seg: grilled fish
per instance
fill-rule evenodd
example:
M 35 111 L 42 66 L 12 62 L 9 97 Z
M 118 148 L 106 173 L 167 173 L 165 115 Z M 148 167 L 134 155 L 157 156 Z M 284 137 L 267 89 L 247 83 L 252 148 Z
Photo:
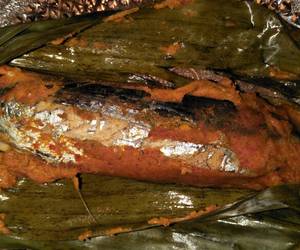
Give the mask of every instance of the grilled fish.
M 8 184 L 2 181 L 25 176 L 40 182 L 44 182 L 66 177 L 71 177 L 78 173 L 92 173 L 160 182 L 180 183 L 197 186 L 244 187 L 258 189 L 282 183 L 300 183 L 299 158 L 300 143 L 298 138 L 292 135 L 292 127 L 287 115 L 283 110 L 278 111 L 254 94 L 244 94 L 237 92 L 229 79 L 223 79 L 218 84 L 205 80 L 197 81 L 177 89 L 159 89 L 136 85 L 70 84 L 66 85 L 12 68 L 2 66 L 1 71 L 0 85 L 2 92 L 0 99 L 1 104 L 0 123 L 2 141 L 12 146 L 1 155 L 1 185 L 7 188 Z M 210 97 L 205 102 L 202 97 Z

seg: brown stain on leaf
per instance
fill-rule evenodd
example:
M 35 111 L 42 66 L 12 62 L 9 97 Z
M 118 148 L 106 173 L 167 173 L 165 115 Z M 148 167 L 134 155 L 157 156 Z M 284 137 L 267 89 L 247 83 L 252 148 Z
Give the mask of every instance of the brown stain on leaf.
M 139 8 L 137 7 L 135 8 L 133 8 L 119 12 L 108 17 L 104 19 L 104 22 L 111 22 L 111 21 L 115 22 L 119 22 L 123 20 L 124 20 L 125 17 L 129 15 L 139 11 Z
M 85 231 L 81 234 L 78 236 L 78 240 L 83 241 L 84 241 L 92 237 L 93 235 L 93 234 L 91 230 L 87 230 Z
M 183 48 L 183 44 L 179 42 L 174 42 L 176 43 L 172 43 L 171 45 L 160 47 L 160 51 L 161 51 L 165 54 L 169 56 L 174 56 L 179 50 Z
M 207 207 L 202 210 L 198 211 L 193 211 L 185 216 L 184 217 L 170 218 L 165 217 L 153 218 L 149 220 L 148 219 L 148 224 L 153 225 L 159 225 L 164 226 L 166 227 L 171 225 L 172 224 L 185 221 L 192 220 L 208 214 L 214 211 L 219 207 L 215 205 L 212 205 Z
M 193 0 L 166 0 L 164 1 L 163 1 L 154 5 L 155 10 L 156 9 L 160 9 L 167 8 L 173 9 L 182 7 L 193 2 Z
M 198 14 L 199 13 L 195 10 L 189 9 L 187 9 L 183 11 L 183 13 L 185 16 L 192 17 L 196 17 Z
M 293 80 L 298 78 L 298 76 L 296 74 L 289 72 L 281 70 L 278 69 L 274 67 L 270 67 L 269 69 L 269 73 L 270 77 L 271 77 L 282 80 Z
M 92 48 L 102 50 L 100 49 L 105 49 L 109 48 L 109 46 L 103 42 L 94 42 L 93 41 Z
M 71 47 L 86 48 L 88 47 L 88 43 L 87 40 L 80 38 L 73 38 L 69 40 L 65 43 L 66 46 Z
M 0 215 L 0 233 L 5 234 L 3 235 L 7 235 L 11 234 L 11 231 L 7 228 L 5 224 L 5 220 L 6 214 L 2 213 Z
M 105 235 L 109 236 L 113 236 L 118 234 L 123 233 L 131 232 L 132 230 L 132 228 L 124 227 L 120 227 L 122 226 L 118 227 L 117 227 L 109 229 L 105 231 Z
M 51 41 L 50 44 L 58 46 L 56 45 L 60 45 L 64 43 L 64 42 L 70 38 L 75 36 L 76 34 L 76 32 L 72 32 L 68 34 L 67 34 L 62 37 L 59 37 Z

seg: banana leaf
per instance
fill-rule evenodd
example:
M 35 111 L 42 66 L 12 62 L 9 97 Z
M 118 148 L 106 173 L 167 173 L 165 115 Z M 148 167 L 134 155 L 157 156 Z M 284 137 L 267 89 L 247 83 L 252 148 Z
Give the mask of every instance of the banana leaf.
M 96 219 L 96 223 L 91 219 L 73 187 L 72 182 L 66 180 L 44 185 L 39 185 L 26 180 L 20 181 L 17 187 L 6 191 L 1 191 L 0 211 L 7 214 L 6 224 L 11 231 L 10 235 L 0 237 L 0 244 L 1 248 L 16 249 L 24 248 L 35 249 L 97 249 L 101 247 L 105 249 L 135 249 L 140 248 L 167 249 L 171 248 L 204 249 L 255 249 L 259 247 L 270 249 L 288 249 L 300 243 L 300 185 L 279 186 L 259 193 L 246 190 L 195 188 L 183 186 L 167 185 L 140 182 L 118 178 L 105 177 L 89 175 L 82 175 L 82 193 L 91 212 Z M 152 228 L 157 226 L 148 223 L 149 219 L 160 216 L 171 218 L 184 216 L 194 210 L 200 210 L 212 204 L 218 204 L 221 208 L 205 216 L 189 221 L 176 224 L 168 228 Z M 127 233 L 115 236 L 104 236 L 109 228 L 124 227 L 136 232 Z M 97 237 L 84 242 L 76 240 L 80 234 L 87 230 L 92 230 L 92 235 Z
M 243 1 L 233 0 L 196 1 L 177 9 L 143 9 L 121 22 L 102 22 L 79 34 L 76 39 L 86 42 L 87 46 L 80 46 L 69 41 L 63 44 L 46 46 L 12 61 L 11 65 L 53 74 L 84 81 L 137 81 L 141 78 L 135 76 L 147 75 L 154 76 L 179 85 L 185 84 L 187 80 L 170 73 L 167 69 L 171 67 L 200 68 L 207 68 L 224 71 L 229 70 L 237 74 L 252 77 L 270 77 L 272 69 L 288 72 L 291 78 L 299 81 L 285 82 L 279 82 L 278 85 L 285 89 L 291 89 L 299 95 L 299 88 L 293 88 L 294 84 L 299 86 L 300 58 L 299 40 L 281 22 L 274 13 L 253 3 L 247 4 Z M 164 52 L 163 48 L 175 43 L 179 44 L 180 48 L 175 54 L 169 55 Z M 60 56 L 54 58 L 54 54 Z M 300 33 L 299 29 L 295 33 Z
M 0 248 L 9 249 L 298 249 L 300 242 L 300 185 L 280 186 L 259 193 L 247 190 L 200 188 L 172 185 L 147 183 L 124 179 L 89 175 L 82 175 L 82 195 L 95 221 L 88 212 L 69 179 L 43 185 L 39 185 L 22 179 L 15 188 L 0 192 L 0 212 L 6 214 L 5 223 L 12 234 L 0 236 Z M 9 27 L 12 30 L 0 30 L 0 44 L 12 50 L 0 55 L 3 63 L 33 49 L 38 49 L 12 60 L 11 65 L 85 82 L 102 81 L 142 81 L 151 76 L 179 85 L 185 84 L 188 80 L 176 75 L 167 69 L 174 67 L 192 68 L 208 68 L 249 77 L 255 80 L 262 79 L 264 85 L 269 78 L 271 68 L 289 72 L 287 81 L 275 81 L 271 84 L 299 99 L 300 53 L 297 31 L 291 34 L 272 12 L 258 6 L 235 0 L 200 0 L 178 9 L 143 9 L 121 22 L 102 22 L 91 16 L 73 22 L 69 19 L 69 26 L 62 27 L 62 21 L 49 22 L 49 31 L 45 22 L 37 23 L 34 29 L 31 25 Z M 180 218 L 211 205 L 218 205 L 220 209 L 198 218 L 166 227 L 147 223 L 150 219 L 159 217 Z M 67 39 L 63 44 L 48 44 L 42 47 L 50 38 L 43 40 L 48 34 L 51 38 L 60 37 L 75 28 L 82 32 L 76 36 L 77 41 L 84 41 L 85 46 Z M 178 42 L 181 47 L 174 55 L 167 55 L 162 48 Z M 127 229 L 131 233 L 123 233 L 116 236 L 105 236 L 110 230 L 119 227 Z M 91 231 L 92 240 L 78 241 L 78 236 L 87 231 Z M 35 40 L 43 37 L 40 43 Z
M 39 22 L 35 22 L 27 24 L 23 24 L 5 27 L 0 29 L 0 65 L 4 64 L 15 58 L 40 47 L 44 45 L 49 42 L 58 38 L 62 38 L 72 33 L 73 34 L 79 33 L 84 30 L 98 22 L 103 18 L 109 15 L 109 13 L 98 15 L 99 14 L 92 15 L 88 15 L 66 19 L 58 20 L 52 20 Z
M 91 212 L 98 223 L 94 222 L 86 210 L 74 189 L 71 181 L 63 181 L 56 183 L 45 185 L 38 185 L 26 180 L 19 183 L 18 187 L 6 192 L 2 190 L 2 197 L 9 197 L 1 202 L 0 207 L 1 211 L 8 214 L 7 223 L 12 226 L 12 230 L 19 237 L 38 240 L 50 240 L 57 239 L 61 240 L 76 239 L 88 227 L 92 230 L 95 235 L 104 235 L 106 230 L 120 226 L 135 229 L 150 227 L 146 222 L 152 218 L 161 216 L 182 217 L 195 210 L 217 203 L 221 206 L 234 201 L 250 191 L 243 190 L 224 190 L 221 198 L 219 190 L 201 189 L 168 185 L 153 184 L 127 180 L 123 179 L 87 175 L 83 177 L 82 190 L 82 194 Z M 22 228 L 18 229 L 18 225 L 22 225 Z

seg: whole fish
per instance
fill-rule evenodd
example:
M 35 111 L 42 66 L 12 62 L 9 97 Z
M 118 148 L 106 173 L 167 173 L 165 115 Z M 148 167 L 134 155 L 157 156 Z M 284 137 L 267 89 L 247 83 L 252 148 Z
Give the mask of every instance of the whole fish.
M 111 10 L 121 10 L 130 8 L 144 4 L 153 2 L 153 0 L 47 0 L 0 0 L 0 27 L 2 27 L 19 23 L 24 23 L 34 21 L 53 19 L 76 16 L 91 13 L 106 11 Z
M 0 155 L 1 169 L 0 174 L 2 187 L 8 187 L 9 183 L 3 181 L 25 176 L 39 182 L 44 182 L 66 177 L 71 177 L 79 173 L 90 173 L 124 177 L 159 182 L 182 183 L 196 186 L 225 187 L 244 187 L 258 189 L 283 183 L 300 183 L 300 143 L 299 138 L 293 136 L 288 114 L 285 110 L 271 106 L 253 94 L 240 93 L 235 89 L 230 80 L 225 78 L 216 83 L 205 80 L 196 81 L 177 89 L 163 89 L 134 85 L 112 85 L 108 86 L 96 84 L 83 85 L 73 84 L 66 85 L 12 68 L 2 67 L 0 82 L 1 91 L 0 124 L 2 141 L 12 147 L 5 147 Z M 205 102 L 202 97 L 212 98 Z

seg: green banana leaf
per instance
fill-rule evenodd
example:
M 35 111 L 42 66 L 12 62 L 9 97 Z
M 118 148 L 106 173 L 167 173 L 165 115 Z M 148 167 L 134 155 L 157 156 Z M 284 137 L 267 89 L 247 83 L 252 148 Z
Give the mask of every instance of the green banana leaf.
M 6 214 L 5 223 L 12 234 L 0 236 L 0 249 L 7 249 L 266 249 L 299 249 L 300 239 L 300 185 L 279 186 L 258 193 L 249 190 L 196 188 L 176 185 L 147 183 L 124 179 L 90 175 L 82 175 L 82 195 L 92 215 L 89 214 L 70 180 L 64 180 L 40 186 L 28 180 L 21 180 L 15 188 L 0 192 L 0 212 Z M 271 82 L 279 85 L 279 89 L 299 98 L 300 61 L 299 32 L 295 30 L 291 33 L 272 12 L 252 4 L 248 5 L 239 0 L 199 0 L 178 9 L 142 9 L 123 22 L 102 22 L 101 17 L 92 16 L 61 21 L 44 22 L 0 29 L 0 64 L 16 58 L 10 62 L 11 65 L 85 82 L 90 81 L 144 81 L 144 75 L 157 77 L 180 86 L 189 81 L 170 72 L 169 67 L 198 68 L 208 68 L 256 78 L 269 77 L 269 71 L 271 67 L 292 73 L 294 78 L 288 81 Z M 149 224 L 150 219 L 159 217 L 180 218 L 211 205 L 219 205 L 219 209 L 199 218 L 165 227 Z M 53 39 L 75 31 L 79 33 L 76 38 L 86 41 L 87 46 L 72 45 L 68 40 L 63 44 L 41 46 Z M 181 49 L 174 55 L 166 55 L 161 48 L 177 42 L 181 44 Z M 130 233 L 123 233 L 116 236 L 106 236 L 108 230 L 119 227 L 127 228 Z M 77 240 L 78 236 L 87 230 L 91 230 L 93 238 L 83 242 Z
M 73 34 L 79 33 L 95 24 L 100 20 L 108 15 L 108 13 L 100 15 L 92 15 L 76 17 L 67 19 L 57 20 L 52 20 L 39 22 L 35 22 L 27 24 L 23 24 L 11 26 L 0 29 L 0 65 L 4 64 L 15 58 L 40 47 L 44 45 L 52 40 L 66 36 L 72 33 Z
M 0 244 L 1 248 L 16 249 L 24 248 L 35 249 L 100 249 L 137 249 L 141 247 L 147 249 L 179 249 L 183 248 L 192 249 L 217 249 L 222 246 L 226 249 L 256 249 L 260 247 L 267 249 L 288 249 L 300 243 L 300 185 L 279 186 L 257 193 L 247 190 L 196 188 L 183 186 L 156 184 L 102 176 L 82 175 L 82 194 L 96 222 L 91 219 L 73 186 L 71 181 L 66 180 L 44 185 L 35 184 L 27 180 L 20 181 L 17 187 L 6 191 L 1 191 L 0 211 L 7 214 L 6 224 L 11 231 L 10 235 L 0 237 Z M 200 210 L 213 204 L 221 208 L 195 220 L 175 224 L 167 228 L 152 228 L 157 225 L 148 224 L 148 220 L 154 217 L 166 217 L 171 218 L 184 216 L 192 211 Z M 115 236 L 104 236 L 107 229 L 117 227 L 125 227 L 137 232 L 126 233 Z M 80 234 L 89 229 L 95 238 L 82 242 L 76 240 Z
M 222 206 L 233 201 L 250 192 L 245 190 L 224 190 L 221 198 L 219 190 L 203 189 L 176 186 L 172 185 L 161 185 L 127 180 L 118 178 L 113 178 L 88 175 L 83 177 L 82 190 L 82 194 L 90 210 L 97 222 L 94 222 L 89 214 L 86 210 L 77 193 L 74 189 L 71 181 L 63 181 L 56 183 L 45 185 L 38 185 L 25 180 L 18 185 L 18 187 L 6 192 L 2 191 L 2 197 L 9 197 L 1 202 L 0 207 L 1 211 L 8 214 L 7 223 L 17 231 L 11 230 L 19 237 L 40 240 L 51 240 L 56 239 L 60 240 L 75 239 L 87 228 L 91 229 L 95 235 L 101 235 L 105 234 L 105 230 L 116 227 L 121 226 L 133 228 L 132 230 L 152 226 L 147 224 L 148 220 L 155 217 L 182 217 L 195 210 L 202 209 L 207 206 L 217 204 Z M 18 225 L 22 225 L 22 229 L 18 229 Z
M 82 47 L 67 42 L 59 45 L 48 45 L 12 61 L 11 65 L 53 74 L 84 81 L 138 81 L 139 78 L 133 76 L 148 75 L 155 76 L 179 85 L 184 84 L 188 81 L 166 70 L 171 67 L 200 68 L 207 68 L 233 72 L 240 75 L 247 75 L 251 77 L 270 77 L 270 67 L 289 72 L 299 80 L 300 76 L 300 55 L 299 42 L 272 11 L 261 7 L 253 3 L 247 4 L 243 1 L 235 0 L 198 0 L 177 9 L 143 9 L 129 16 L 133 18 L 120 22 L 101 22 L 79 34 L 77 38 L 85 41 L 88 46 Z M 161 48 L 177 42 L 182 46 L 175 55 L 166 55 Z M 292 84 L 278 84 L 288 89 Z M 291 89 L 299 95 L 299 88 Z M 95 43 L 102 44 L 100 48 L 94 45 Z M 298 35 L 300 30 L 295 31 Z

